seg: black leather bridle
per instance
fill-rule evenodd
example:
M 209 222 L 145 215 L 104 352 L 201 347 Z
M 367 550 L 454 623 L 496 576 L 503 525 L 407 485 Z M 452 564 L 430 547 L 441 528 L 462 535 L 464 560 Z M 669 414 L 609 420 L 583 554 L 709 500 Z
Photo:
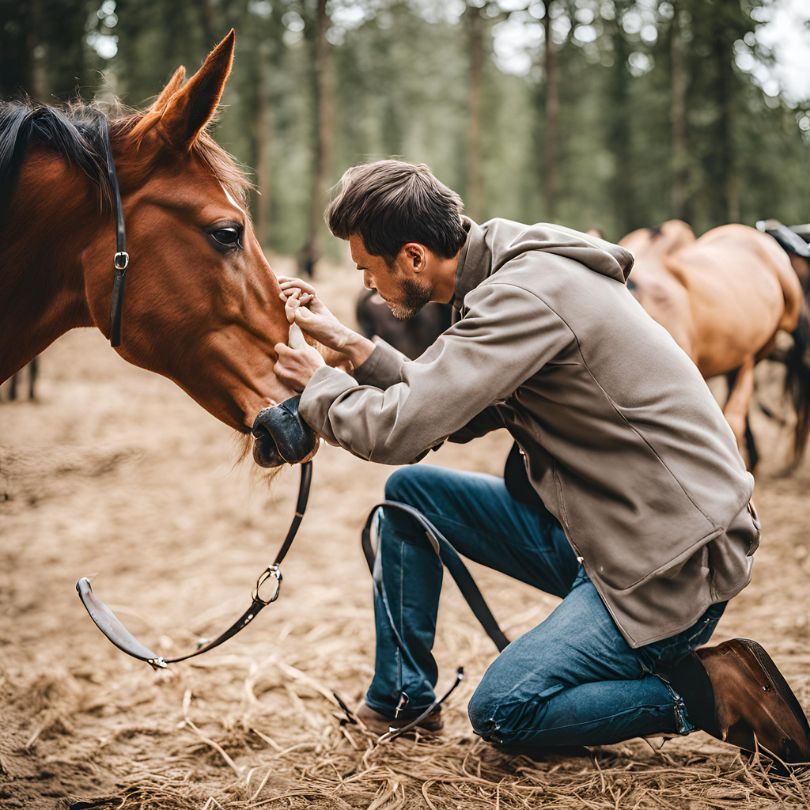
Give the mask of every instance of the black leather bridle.
M 93 621 L 110 642 L 128 655 L 146 662 L 156 669 L 194 657 L 217 647 L 240 632 L 266 607 L 279 597 L 282 578 L 280 566 L 296 537 L 306 509 L 312 478 L 312 462 L 302 462 L 296 510 L 284 540 L 272 563 L 260 573 L 253 591 L 250 605 L 237 620 L 215 639 L 202 642 L 193 652 L 172 658 L 165 658 L 155 653 L 132 634 L 109 607 L 94 594 L 90 581 L 86 576 L 78 580 L 76 588 L 80 598 Z M 111 310 L 110 343 L 114 347 L 121 345 L 124 294 L 129 255 L 126 250 L 125 223 L 119 185 L 113 157 L 108 124 L 105 117 L 100 116 L 99 127 L 111 192 L 116 228 L 116 250 L 113 260 L 114 275 Z M 274 583 L 271 593 L 263 595 L 262 591 L 271 579 Z
M 114 274 L 111 307 L 110 340 L 112 347 L 120 347 L 122 334 L 123 307 L 127 269 L 129 265 L 129 255 L 126 249 L 126 230 L 120 191 L 112 150 L 107 119 L 102 115 L 99 120 L 99 127 L 112 199 L 116 230 L 116 251 L 113 258 Z

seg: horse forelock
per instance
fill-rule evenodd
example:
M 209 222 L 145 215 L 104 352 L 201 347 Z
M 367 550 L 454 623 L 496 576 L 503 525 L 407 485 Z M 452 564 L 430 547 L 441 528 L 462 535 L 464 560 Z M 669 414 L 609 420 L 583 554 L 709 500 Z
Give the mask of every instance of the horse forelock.
M 209 135 L 204 131 L 197 138 L 192 147 L 192 151 L 229 193 L 242 202 L 246 203 L 249 190 L 253 187 L 245 171 L 236 160 Z
M 221 146 L 206 131 L 202 131 L 192 143 L 190 151 L 225 189 L 236 198 L 244 202 L 253 186 L 245 170 L 237 160 Z M 158 131 L 162 112 L 151 109 L 144 112 L 136 112 L 128 116 L 112 121 L 110 125 L 112 132 L 129 143 L 133 148 L 124 152 L 126 161 L 137 160 L 139 155 L 145 155 L 146 161 L 157 157 L 147 149 L 141 148 L 147 134 L 154 130 Z M 172 155 L 173 147 L 165 141 L 167 154 Z

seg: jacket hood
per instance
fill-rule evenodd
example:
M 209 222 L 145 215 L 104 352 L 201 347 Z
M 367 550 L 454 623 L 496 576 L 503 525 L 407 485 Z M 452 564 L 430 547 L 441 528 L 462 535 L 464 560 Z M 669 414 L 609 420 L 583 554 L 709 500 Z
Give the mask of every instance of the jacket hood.
M 594 272 L 607 276 L 621 283 L 626 283 L 634 262 L 632 254 L 626 249 L 597 237 L 559 225 L 540 223 L 531 227 L 517 240 L 521 250 L 537 250 L 557 255 L 574 260 L 584 265 Z
M 599 238 L 560 225 L 545 223 L 527 225 L 504 219 L 494 219 L 480 225 L 464 217 L 464 226 L 468 233 L 467 241 L 462 249 L 458 264 L 455 297 L 455 306 L 460 306 L 465 295 L 485 278 L 498 270 L 507 262 L 528 251 L 539 251 L 553 254 L 579 262 L 592 271 L 608 277 L 622 284 L 626 283 L 634 262 L 632 253 L 623 248 Z M 498 250 L 498 260 L 493 261 L 491 245 L 496 243 L 507 248 Z

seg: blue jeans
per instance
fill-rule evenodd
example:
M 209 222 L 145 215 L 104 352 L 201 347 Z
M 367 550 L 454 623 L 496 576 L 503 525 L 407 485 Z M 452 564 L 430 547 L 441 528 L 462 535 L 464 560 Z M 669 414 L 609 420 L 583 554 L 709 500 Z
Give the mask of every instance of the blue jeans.
M 686 734 L 693 730 L 682 700 L 655 671 L 705 643 L 711 636 L 726 604 L 713 604 L 691 628 L 675 636 L 634 650 L 625 641 L 569 544 L 559 523 L 548 513 L 542 513 L 510 497 L 501 478 L 420 465 L 399 469 L 387 480 L 385 497 L 421 509 L 462 555 L 563 599 L 546 620 L 511 643 L 490 665 L 470 701 L 468 712 L 475 733 L 494 743 L 526 751 L 554 746 L 611 744 L 634 737 L 664 733 Z M 383 512 L 379 528 L 384 583 L 395 623 L 413 661 L 399 652 L 382 605 L 375 601 L 376 647 L 375 674 L 365 700 L 371 707 L 391 718 L 404 692 L 407 696 L 406 718 L 432 704 L 438 669 L 432 654 L 443 569 L 418 527 L 406 514 Z

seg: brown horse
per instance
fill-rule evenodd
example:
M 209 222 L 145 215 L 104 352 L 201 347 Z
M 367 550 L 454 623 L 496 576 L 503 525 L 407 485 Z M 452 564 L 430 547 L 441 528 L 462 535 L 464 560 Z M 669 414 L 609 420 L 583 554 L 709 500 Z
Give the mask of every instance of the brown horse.
M 124 308 L 124 333 L 119 352 L 127 361 L 170 378 L 218 419 L 248 437 L 256 412 L 291 395 L 274 374 L 274 344 L 287 340 L 288 327 L 278 285 L 255 236 L 245 206 L 246 178 L 231 159 L 204 130 L 215 112 L 232 67 L 235 38 L 232 30 L 210 54 L 198 72 L 184 85 L 185 69 L 180 67 L 149 109 L 109 120 L 111 144 L 121 188 L 131 262 Z M 69 329 L 94 326 L 109 336 L 115 230 L 97 109 L 84 106 L 60 109 L 4 101 L 0 108 L 0 381 L 8 378 Z
M 730 390 L 723 411 L 741 447 L 750 429 L 746 420 L 753 392 L 755 363 L 769 354 L 780 330 L 793 335 L 793 347 L 787 356 L 786 392 L 791 395 L 797 416 L 794 444 L 796 461 L 802 454 L 810 427 L 810 375 L 804 361 L 810 335 L 801 286 L 786 255 L 772 239 L 747 226 L 733 224 L 712 229 L 697 240 L 689 227 L 681 221 L 669 221 L 657 229 L 640 229 L 629 234 L 619 242 L 634 254 L 635 264 L 630 278 L 632 290 L 646 310 L 663 325 L 697 365 L 705 379 L 723 374 L 729 376 Z M 748 434 L 749 451 L 753 450 L 752 439 Z M 755 456 L 749 459 L 753 468 L 756 462 Z
M 380 337 L 412 360 L 420 355 L 445 331 L 450 327 L 452 320 L 452 308 L 450 304 L 430 303 L 424 307 L 413 317 L 405 321 L 395 318 L 385 303 L 374 290 L 362 290 L 357 299 L 355 313 L 359 328 L 362 334 L 369 338 Z

